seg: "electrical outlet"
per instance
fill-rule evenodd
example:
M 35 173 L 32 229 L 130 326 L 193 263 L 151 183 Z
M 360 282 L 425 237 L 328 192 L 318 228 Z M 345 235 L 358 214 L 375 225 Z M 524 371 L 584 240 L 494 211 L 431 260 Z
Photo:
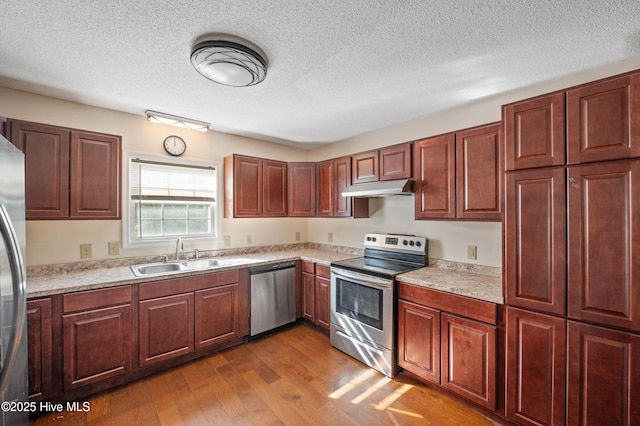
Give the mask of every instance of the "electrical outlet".
M 470 259 L 476 260 L 477 258 L 477 246 L 467 246 L 467 258 Z
M 120 246 L 119 242 L 109 242 L 108 245 L 108 252 L 109 256 L 119 255 L 119 246 Z
M 246 242 L 247 244 L 251 244 L 252 242 L 252 235 L 247 235 L 246 238 Z
M 224 246 L 231 246 L 231 236 L 227 235 L 225 236 L 224 237 Z
M 297 242 L 301 240 L 301 232 L 296 232 L 295 235 L 295 241 L 297 241 Z
M 92 258 L 92 244 L 81 244 L 80 247 L 80 258 L 83 259 Z
M 329 243 L 330 242 L 333 242 L 333 234 L 334 233 L 330 232 L 329 231 L 327 239 Z

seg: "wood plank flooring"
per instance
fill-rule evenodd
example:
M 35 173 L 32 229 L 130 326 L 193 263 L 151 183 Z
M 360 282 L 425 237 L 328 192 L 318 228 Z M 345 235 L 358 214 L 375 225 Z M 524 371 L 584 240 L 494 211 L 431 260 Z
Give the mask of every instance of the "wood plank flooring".
M 280 333 L 236 347 L 89 398 L 91 409 L 87 412 L 66 412 L 47 415 L 32 419 L 31 425 L 305 425 L 492 425 L 496 424 L 469 406 L 437 390 L 424 385 L 404 375 L 389 379 L 330 346 L 327 336 L 309 325 L 301 324 Z

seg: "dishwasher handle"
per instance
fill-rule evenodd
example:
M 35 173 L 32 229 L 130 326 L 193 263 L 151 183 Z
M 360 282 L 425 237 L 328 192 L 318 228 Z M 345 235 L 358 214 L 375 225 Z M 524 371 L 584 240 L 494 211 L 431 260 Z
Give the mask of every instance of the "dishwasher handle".
M 249 268 L 249 274 L 252 275 L 271 272 L 283 269 L 295 268 L 296 264 L 296 261 L 290 261 L 286 262 L 282 262 L 273 264 L 261 265 Z

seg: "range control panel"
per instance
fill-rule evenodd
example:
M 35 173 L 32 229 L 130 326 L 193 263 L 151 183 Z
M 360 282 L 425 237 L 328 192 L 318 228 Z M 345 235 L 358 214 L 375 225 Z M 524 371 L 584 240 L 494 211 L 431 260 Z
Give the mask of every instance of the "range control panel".
M 372 234 L 366 233 L 364 239 L 364 248 L 374 248 L 410 252 L 420 254 L 425 253 L 428 242 L 425 237 L 419 237 L 412 235 L 386 234 Z

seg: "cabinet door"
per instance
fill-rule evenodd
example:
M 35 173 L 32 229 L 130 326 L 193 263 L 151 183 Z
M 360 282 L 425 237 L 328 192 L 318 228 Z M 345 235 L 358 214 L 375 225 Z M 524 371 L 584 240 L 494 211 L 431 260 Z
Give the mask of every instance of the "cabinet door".
M 110 378 L 127 372 L 132 369 L 133 356 L 132 337 L 132 308 L 130 304 L 117 306 L 64 315 L 62 319 L 63 329 L 63 390 L 70 390 L 81 386 Z
M 51 396 L 53 388 L 52 365 L 53 361 L 52 340 L 51 307 L 51 298 L 37 300 L 27 301 L 27 314 L 28 356 L 28 368 L 29 400 L 40 400 Z
M 637 425 L 640 418 L 640 365 L 640 336 L 575 322 L 568 321 L 568 348 L 567 425 Z
M 287 215 L 287 163 L 273 160 L 263 160 L 263 207 L 262 211 L 264 216 L 273 217 L 281 217 Z
M 69 150 L 70 132 L 65 129 L 33 123 L 10 120 L 10 139 L 25 155 L 25 176 L 26 219 L 43 219 L 68 218 L 69 214 Z
M 441 376 L 441 382 L 442 386 L 492 410 L 496 408 L 496 366 L 497 362 L 496 353 L 496 327 L 447 314 L 441 314 L 441 349 L 442 353 Z
M 592 83 L 567 91 L 567 120 L 568 160 L 569 164 L 574 164 L 616 159 L 622 159 L 640 156 L 640 73 L 634 73 Z
M 405 143 L 388 147 L 382 148 L 379 150 L 380 172 L 380 180 L 410 179 L 413 177 L 412 172 L 412 143 Z
M 239 297 L 239 284 L 232 284 L 195 292 L 195 345 L 196 349 L 212 345 L 232 339 L 241 337 L 239 330 L 239 314 L 240 310 Z
M 520 424 L 531 425 L 563 425 L 565 418 L 566 325 L 566 320 L 552 316 L 506 307 L 506 338 L 507 342 L 506 357 L 506 417 Z
M 377 181 L 379 180 L 379 165 L 378 167 L 379 156 L 378 151 L 374 150 L 358 154 L 352 156 L 352 171 L 353 175 L 352 182 L 353 184 Z
M 474 128 L 456 133 L 455 139 L 457 188 L 457 219 L 502 220 L 502 182 L 504 178 L 503 171 L 501 129 L 500 123 Z
M 234 155 L 225 158 L 225 213 L 226 217 L 262 217 L 263 202 L 262 200 L 263 192 L 263 183 L 262 160 L 257 158 Z
M 455 142 L 454 133 L 421 140 L 414 143 L 414 156 L 416 177 L 415 198 L 416 207 L 415 219 L 439 219 L 455 218 L 456 214 L 455 205 L 456 201 L 455 188 Z
M 140 366 L 145 366 L 192 352 L 194 348 L 194 293 L 182 294 L 141 301 L 139 307 Z
M 316 275 L 315 280 L 315 323 L 328 330 L 330 327 L 330 279 L 322 277 Z
M 563 168 L 530 170 L 507 173 L 506 180 L 505 249 L 506 254 L 505 271 L 506 286 L 505 284 L 506 301 L 509 305 L 563 315 L 565 314 L 566 292 L 566 277 L 565 172 Z
M 502 120 L 504 127 L 505 141 L 506 170 L 515 170 L 565 165 L 565 92 L 557 92 L 503 106 L 502 113 Z
M 333 179 L 334 195 L 334 203 L 333 201 L 334 210 L 333 215 L 339 217 L 347 217 L 352 215 L 352 201 L 351 197 L 343 197 L 341 194 L 344 189 L 351 185 L 351 157 L 347 156 L 333 160 L 334 164 L 334 175 Z
M 625 160 L 614 162 L 569 167 L 569 194 L 568 229 L 569 241 L 568 314 L 572 318 L 640 331 L 640 265 L 638 261 L 640 250 L 640 160 Z
M 408 371 L 427 381 L 440 384 L 440 311 L 429 308 L 425 306 L 405 301 L 399 299 L 398 306 L 398 365 Z
M 120 137 L 116 136 L 76 131 L 71 131 L 70 170 L 70 216 L 74 218 L 115 219 L 120 218 L 120 164 L 121 142 Z
M 302 303 L 303 317 L 310 321 L 315 323 L 315 275 L 307 273 L 302 273 L 302 288 L 303 296 Z
M 334 167 L 333 160 L 329 160 L 318 163 L 318 197 L 317 206 L 318 210 L 317 212 L 318 216 L 327 217 L 333 216 L 334 206 Z
M 288 216 L 295 217 L 314 217 L 316 214 L 316 167 L 315 163 L 307 162 L 288 163 Z

